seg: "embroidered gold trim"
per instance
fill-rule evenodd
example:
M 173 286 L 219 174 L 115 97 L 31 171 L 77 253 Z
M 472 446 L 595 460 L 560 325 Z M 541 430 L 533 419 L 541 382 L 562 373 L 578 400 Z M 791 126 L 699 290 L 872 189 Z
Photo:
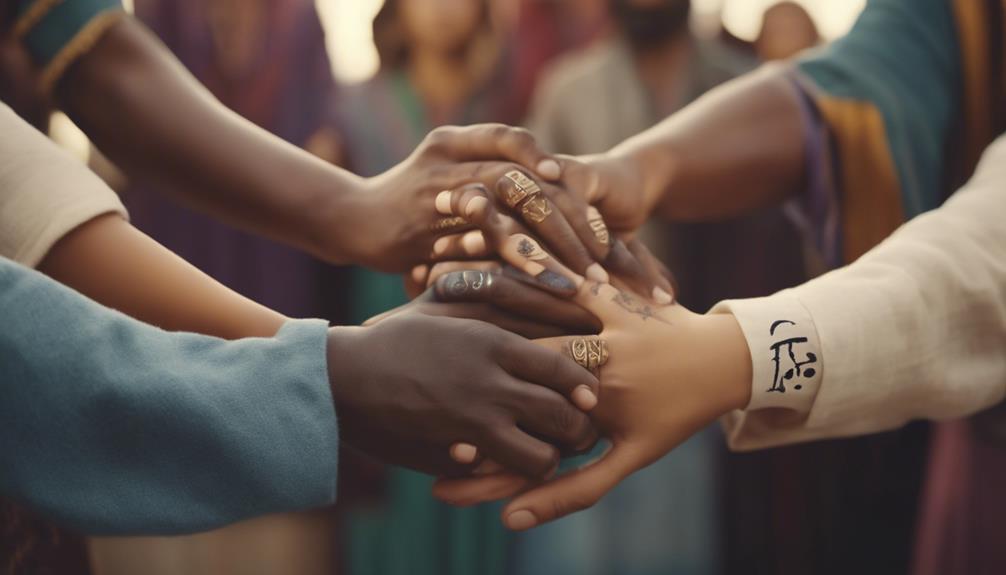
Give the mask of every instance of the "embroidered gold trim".
M 111 9 L 98 14 L 89 22 L 58 52 L 41 73 L 40 80 L 41 87 L 44 94 L 50 94 L 56 83 L 71 64 L 91 49 L 108 29 L 127 14 L 119 9 Z
M 13 29 L 14 39 L 21 40 L 34 27 L 57 5 L 66 0 L 37 0 L 16 22 Z

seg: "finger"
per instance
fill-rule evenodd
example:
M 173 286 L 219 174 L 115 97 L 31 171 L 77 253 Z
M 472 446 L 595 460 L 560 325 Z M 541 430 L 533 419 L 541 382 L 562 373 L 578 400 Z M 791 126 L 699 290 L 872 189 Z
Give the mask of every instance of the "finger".
M 597 281 L 607 281 L 607 274 L 601 266 L 568 221 L 565 212 L 553 210 L 553 202 L 540 184 L 522 171 L 514 169 L 509 171 L 497 180 L 495 188 L 497 198 L 508 206 L 513 214 L 517 217 L 538 237 L 557 254 L 560 260 L 575 271 Z M 591 234 L 587 239 L 592 244 L 597 242 Z M 585 210 L 575 215 L 579 218 L 584 218 Z M 555 196 L 554 188 L 549 186 Z
M 462 464 L 469 464 L 474 463 L 478 455 L 478 451 L 475 445 L 467 443 L 457 443 L 451 446 L 450 451 L 451 458 L 456 462 Z
M 439 237 L 433 244 L 431 259 L 440 261 L 449 260 L 458 260 L 483 259 L 492 254 L 488 247 L 482 232 L 478 230 L 473 230 L 462 234 L 455 234 Z
M 517 405 L 517 423 L 523 429 L 558 445 L 564 446 L 575 452 L 580 452 L 597 442 L 597 433 L 590 419 L 585 413 L 554 391 L 536 385 L 522 385 L 519 394 L 520 401 Z M 587 409 L 592 408 L 597 400 L 592 398 L 593 404 L 588 404 Z
M 537 241 L 526 234 L 526 229 L 512 218 L 500 213 L 490 200 L 487 189 L 482 184 L 470 184 L 453 192 L 451 203 L 453 212 L 461 213 L 480 229 L 487 244 L 507 261 L 536 279 L 542 288 L 554 293 L 567 297 L 575 294 L 577 284 L 583 279 L 546 252 Z
M 552 325 L 532 318 L 525 318 L 499 309 L 489 304 L 477 303 L 433 303 L 418 310 L 426 315 L 476 320 L 492 324 L 506 331 L 524 338 L 556 337 L 565 334 L 569 331 L 561 326 Z M 372 320 L 368 320 L 368 325 L 386 318 L 386 314 Z
M 432 286 L 435 300 L 442 302 L 476 302 L 490 304 L 503 311 L 540 322 L 562 327 L 573 333 L 595 333 L 602 326 L 590 312 L 570 301 L 558 298 L 529 284 L 510 277 L 498 271 L 458 270 L 438 275 Z M 435 269 L 432 275 L 439 273 Z
M 543 478 L 550 474 L 558 465 L 559 453 L 555 447 L 531 436 L 513 425 L 490 428 L 476 443 L 479 447 L 479 452 L 503 465 L 507 468 L 533 478 Z
M 504 508 L 502 515 L 505 525 L 512 530 L 524 530 L 559 518 L 594 505 L 601 497 L 636 469 L 640 460 L 635 451 L 625 444 L 616 443 L 611 450 L 594 463 L 533 488 L 517 497 Z
M 626 242 L 626 247 L 630 252 L 643 267 L 648 278 L 653 285 L 651 299 L 655 302 L 662 305 L 669 305 L 673 304 L 675 290 L 671 280 L 672 276 L 670 271 L 656 258 L 644 244 L 637 239 Z
M 534 340 L 536 344 L 553 351 L 557 352 L 570 359 L 599 378 L 601 369 L 610 358 L 606 340 L 598 336 L 563 336 L 561 337 Z
M 425 291 L 427 278 L 430 272 L 429 266 L 422 264 L 414 267 L 404 279 L 405 290 L 407 295 L 410 299 L 414 299 Z
M 547 184 L 542 187 L 544 192 L 562 213 L 592 257 L 595 262 L 603 262 L 607 257 L 613 238 L 601 214 L 595 207 L 591 206 L 580 196 L 563 187 Z
M 568 357 L 530 341 L 513 336 L 501 345 L 500 350 L 499 364 L 512 375 L 529 383 L 540 385 L 548 388 L 571 400 L 580 409 L 587 411 L 596 406 L 599 383 L 596 377 Z
M 510 497 L 525 490 L 533 482 L 527 478 L 521 475 L 513 473 L 499 473 L 477 477 L 453 478 L 441 478 L 435 481 L 432 490 L 433 497 L 455 506 L 469 506 Z
M 538 145 L 531 133 L 525 129 L 501 124 L 482 124 L 466 127 L 445 127 L 432 131 L 428 137 L 428 143 L 437 147 L 437 151 L 455 162 L 505 159 L 517 163 L 526 168 L 532 170 L 545 179 L 554 181 L 561 177 L 561 164 L 552 156 L 544 152 Z

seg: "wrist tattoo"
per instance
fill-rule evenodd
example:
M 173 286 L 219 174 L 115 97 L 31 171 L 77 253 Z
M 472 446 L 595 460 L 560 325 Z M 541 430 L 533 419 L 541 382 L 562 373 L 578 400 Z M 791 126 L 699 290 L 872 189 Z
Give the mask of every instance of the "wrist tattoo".
M 646 303 L 639 300 L 634 296 L 624 291 L 620 291 L 613 297 L 612 301 L 628 312 L 641 317 L 644 322 L 649 318 L 663 323 L 670 324 L 670 322 L 658 315 L 651 306 Z

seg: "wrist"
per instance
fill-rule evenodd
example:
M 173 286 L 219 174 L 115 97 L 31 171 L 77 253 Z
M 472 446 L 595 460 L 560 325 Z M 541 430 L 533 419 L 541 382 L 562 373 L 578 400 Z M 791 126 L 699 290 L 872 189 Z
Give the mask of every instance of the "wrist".
M 358 263 L 364 259 L 360 254 L 366 249 L 363 240 L 367 236 L 359 232 L 358 227 L 367 220 L 367 187 L 365 179 L 349 173 L 339 173 L 337 178 L 325 177 L 311 187 L 314 191 L 310 209 L 305 210 L 307 220 L 302 231 L 306 234 L 308 249 L 312 254 L 329 263 L 338 264 Z
M 665 196 L 672 185 L 677 163 L 671 153 L 665 149 L 657 149 L 633 138 L 602 155 L 602 162 L 609 165 L 617 165 L 618 169 L 632 176 L 630 182 L 641 192 L 642 208 L 647 217 L 653 214 L 665 200 Z
M 350 398 L 355 385 L 361 382 L 361 378 L 357 370 L 357 365 L 360 355 L 354 351 L 364 335 L 366 328 L 351 326 L 340 326 L 329 328 L 326 347 L 326 356 L 329 384 L 337 415 L 343 417 L 345 408 L 351 409 L 352 402 Z
M 715 357 L 710 358 L 710 372 L 711 378 L 716 387 L 715 392 L 721 403 L 722 413 L 745 409 L 751 400 L 753 375 L 750 349 L 745 336 L 736 318 L 728 313 L 700 315 L 700 320 L 704 326 L 701 331 L 706 337 L 706 349 L 715 349 Z

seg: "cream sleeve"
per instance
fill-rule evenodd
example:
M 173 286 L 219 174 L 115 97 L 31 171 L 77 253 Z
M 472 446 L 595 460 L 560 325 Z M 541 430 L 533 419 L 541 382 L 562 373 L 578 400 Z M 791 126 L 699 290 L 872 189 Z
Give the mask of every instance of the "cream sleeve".
M 723 420 L 732 449 L 754 449 L 797 442 L 878 432 L 896 428 L 916 419 L 942 420 L 965 417 L 1001 402 L 1006 394 L 1006 137 L 1002 137 L 988 148 L 973 178 L 942 207 L 914 219 L 854 263 L 795 288 L 765 298 L 722 302 L 712 312 L 735 314 L 747 339 L 753 361 L 752 401 L 746 409 L 728 414 Z
M 6 105 L 0 104 L 0 255 L 30 267 L 37 266 L 56 242 L 78 226 L 100 215 L 114 213 L 127 217 L 126 210 L 117 195 L 94 173 L 20 118 Z

